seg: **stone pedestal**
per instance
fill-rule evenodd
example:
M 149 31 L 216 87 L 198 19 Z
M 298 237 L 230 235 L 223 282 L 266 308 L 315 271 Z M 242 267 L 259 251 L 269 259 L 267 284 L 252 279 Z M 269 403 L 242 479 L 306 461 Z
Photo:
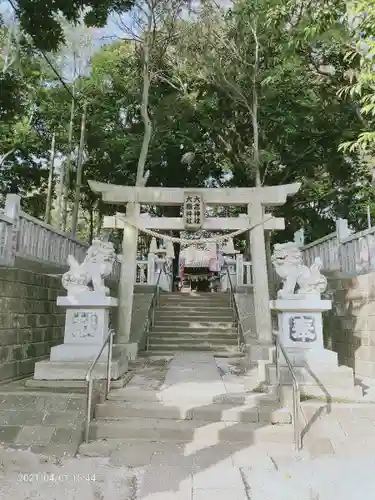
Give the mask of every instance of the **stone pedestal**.
M 321 363 L 335 361 L 330 357 L 335 354 L 331 351 L 325 352 L 323 340 L 323 333 L 322 312 L 330 310 L 332 306 L 330 300 L 321 300 L 319 296 L 301 297 L 297 294 L 288 299 L 281 299 L 270 301 L 270 308 L 278 313 L 278 317 L 279 337 L 293 364 L 297 365 L 316 360 Z M 285 363 L 285 359 L 281 358 L 281 363 Z
M 279 337 L 295 370 L 301 389 L 301 393 L 306 396 L 317 397 L 329 400 L 339 399 L 356 400 L 360 399 L 361 393 L 360 389 L 354 386 L 353 370 L 345 366 L 338 366 L 337 353 L 324 348 L 322 313 L 331 309 L 331 300 L 321 300 L 318 295 L 294 295 L 289 298 L 270 301 L 270 308 L 278 313 Z M 281 390 L 284 399 L 283 404 L 288 405 L 291 395 L 292 377 L 281 352 L 279 360 L 280 366 Z M 268 384 L 277 385 L 276 368 L 275 364 L 269 364 L 267 368 Z
M 35 366 L 34 379 L 41 380 L 84 380 L 89 366 L 99 352 L 108 333 L 109 317 L 110 308 L 117 307 L 117 299 L 94 292 L 85 292 L 74 296 L 57 297 L 57 306 L 66 307 L 64 343 L 51 348 L 50 360 L 38 362 Z M 126 350 L 114 349 L 112 355 L 112 368 L 111 375 L 113 379 L 117 379 L 127 371 L 128 360 Z M 106 366 L 108 355 L 108 344 L 104 349 L 93 373 L 95 379 L 106 378 Z

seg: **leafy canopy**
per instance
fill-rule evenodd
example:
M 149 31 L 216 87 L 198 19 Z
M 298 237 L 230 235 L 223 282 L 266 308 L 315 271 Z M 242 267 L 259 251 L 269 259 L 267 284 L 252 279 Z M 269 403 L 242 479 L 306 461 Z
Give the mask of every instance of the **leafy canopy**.
M 18 0 L 16 5 L 16 12 L 21 24 L 23 30 L 31 36 L 36 47 L 46 51 L 55 51 L 65 40 L 63 27 L 58 15 L 62 15 L 68 22 L 77 23 L 83 14 L 84 16 L 84 21 L 87 26 L 104 27 L 111 12 L 127 12 L 133 5 L 135 0 Z

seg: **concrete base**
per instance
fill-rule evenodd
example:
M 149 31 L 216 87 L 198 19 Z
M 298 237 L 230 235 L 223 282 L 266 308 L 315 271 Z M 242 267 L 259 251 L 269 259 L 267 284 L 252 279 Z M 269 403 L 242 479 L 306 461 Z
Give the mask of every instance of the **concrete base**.
M 38 391 L 60 393 L 67 393 L 71 394 L 78 393 L 86 393 L 87 389 L 87 382 L 84 380 L 68 380 L 64 379 L 54 380 L 38 380 L 30 378 L 25 380 L 25 388 L 34 391 Z M 127 372 L 116 380 L 111 380 L 111 389 L 116 389 L 123 388 L 133 376 L 133 372 Z M 95 384 L 94 389 L 100 387 L 103 389 L 101 392 L 103 393 L 105 387 L 106 381 L 105 379 L 98 381 L 97 379 Z
M 336 352 L 326 349 L 315 349 L 296 347 L 286 347 L 285 349 L 290 360 L 293 366 L 304 366 L 308 365 L 312 370 L 322 370 L 323 365 L 326 369 L 337 369 L 338 365 L 338 356 Z M 286 365 L 286 362 L 281 352 L 280 355 L 280 365 Z
M 361 400 L 362 394 L 362 389 L 354 384 L 354 377 L 352 368 L 344 366 L 325 365 L 315 366 L 308 365 L 300 366 L 294 366 L 295 373 L 300 386 L 301 395 L 308 398 L 321 399 L 328 401 L 357 401 Z M 285 366 L 280 366 L 280 378 L 281 382 L 280 393 L 281 404 L 291 408 L 292 404 L 292 377 L 289 369 Z M 266 366 L 267 376 L 267 382 L 272 386 L 277 386 L 276 368 L 275 364 L 270 364 Z
M 69 344 L 64 343 L 51 348 L 50 357 L 51 362 L 67 362 L 93 361 L 100 350 L 101 345 L 97 345 L 93 344 L 89 345 Z M 104 349 L 102 354 L 100 360 L 104 362 L 107 360 L 108 354 L 108 344 Z
M 271 343 L 263 343 L 258 341 L 252 338 L 248 345 L 249 361 L 252 362 L 264 361 L 267 362 L 273 362 L 274 358 L 275 345 Z
M 357 402 L 367 404 L 363 397 L 362 388 L 359 386 L 352 386 L 354 387 L 344 389 L 331 386 L 324 387 L 324 391 L 319 385 L 314 386 L 310 385 L 311 386 L 301 385 L 301 400 L 318 400 L 327 403 L 335 402 L 340 403 L 344 403 Z M 289 409 L 292 410 L 293 406 L 293 391 L 291 385 L 284 385 L 279 388 L 280 405 Z
M 85 362 L 69 361 L 60 362 L 58 361 L 40 361 L 35 364 L 34 379 L 37 380 L 85 380 L 86 375 L 90 365 L 90 361 Z M 113 359 L 111 369 L 111 379 L 118 380 L 128 369 L 128 358 L 123 356 L 122 357 Z M 107 375 L 107 366 L 106 362 L 99 361 L 96 366 L 93 372 L 93 379 L 105 379 Z

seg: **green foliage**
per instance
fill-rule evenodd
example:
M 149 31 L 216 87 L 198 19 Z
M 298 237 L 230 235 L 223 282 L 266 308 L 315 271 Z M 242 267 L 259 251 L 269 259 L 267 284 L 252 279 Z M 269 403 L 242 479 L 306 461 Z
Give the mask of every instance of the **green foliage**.
M 356 230 L 365 226 L 367 205 L 375 212 L 369 162 L 355 147 L 338 149 L 341 143 L 353 143 L 358 137 L 370 145 L 373 139 L 374 104 L 372 74 L 357 51 L 348 52 L 354 31 L 343 20 L 346 14 L 346 2 L 335 0 L 319 0 L 313 3 L 296 0 L 237 1 L 231 10 L 219 13 L 206 5 L 201 17 L 179 22 L 178 35 L 170 43 L 162 58 L 153 60 L 149 112 L 154 128 L 145 168 L 150 171 L 149 186 L 191 187 L 208 185 L 253 186 L 255 168 L 252 119 L 254 88 L 257 96 L 259 135 L 259 165 L 263 185 L 275 185 L 298 181 L 302 183 L 301 191 L 283 206 L 274 209 L 274 214 L 285 217 L 287 229 L 275 235 L 284 241 L 303 225 L 307 239 L 313 240 L 333 231 L 335 217 L 346 217 Z M 144 129 L 140 114 L 142 79 L 142 53 L 136 43 L 117 41 L 99 50 L 91 60 L 91 72 L 75 81 L 77 111 L 74 120 L 74 145 L 79 143 L 81 105 L 85 100 L 88 105 L 86 143 L 87 159 L 84 170 L 81 229 L 93 235 L 103 215 L 121 208 L 103 204 L 90 192 L 86 180 L 91 179 L 121 184 L 134 184 Z M 70 115 L 71 95 L 50 76 L 37 55 L 24 52 L 22 74 L 13 68 L 3 78 L 4 97 L 0 96 L 0 154 L 16 148 L 6 161 L 6 176 L 19 178 L 25 192 L 34 192 L 33 214 L 42 214 L 46 171 L 39 166 L 48 158 L 51 132 L 55 131 L 58 152 L 66 156 L 68 152 L 67 129 Z M 59 41 L 58 30 L 49 24 L 45 41 Z M 181 164 L 181 155 L 190 151 L 196 155 L 191 165 Z M 69 189 L 74 193 L 74 165 Z M 68 8 L 68 20 L 78 12 Z M 259 53 L 257 66 L 254 57 L 257 42 Z M 39 2 L 28 2 L 24 4 L 39 6 Z M 365 122 L 359 108 L 367 114 Z M 46 13 L 52 5 L 47 2 Z
M 40 215 L 45 195 L 47 171 L 42 168 L 43 162 L 48 155 L 48 137 L 37 127 L 37 118 L 39 111 L 40 99 L 45 88 L 43 84 L 51 81 L 49 73 L 45 70 L 42 60 L 37 57 L 25 42 L 24 38 L 17 33 L 14 28 L 12 34 L 4 27 L 0 33 L 0 50 L 3 57 L 0 80 L 0 167 L 2 171 L 0 182 L 0 194 L 7 192 L 12 184 L 16 183 L 22 195 L 29 197 L 24 200 L 24 206 L 34 215 Z
M 203 23 L 198 18 L 195 35 L 191 24 L 187 32 L 185 54 L 193 54 L 190 64 L 195 70 L 196 78 L 205 82 L 215 100 L 216 117 L 211 116 L 211 140 L 233 174 L 229 185 L 254 185 L 254 173 L 252 139 L 251 106 L 253 94 L 251 82 L 256 77 L 261 178 L 264 184 L 271 185 L 300 181 L 302 185 L 301 191 L 274 213 L 286 217 L 287 233 L 278 233 L 281 239 L 292 237 L 295 230 L 304 225 L 307 238 L 315 239 L 333 230 L 335 216 L 345 217 L 358 228 L 364 224 L 367 203 L 373 204 L 368 165 L 354 152 L 343 153 L 337 150 L 342 142 L 356 138 L 363 125 L 353 96 L 337 95 L 350 68 L 350 63 L 345 56 L 350 33 L 342 22 L 346 9 L 345 2 L 320 1 L 313 4 L 296 1 L 260 1 L 255 2 L 237 2 L 232 10 L 225 14 L 214 9 L 214 14 L 205 12 Z M 258 42 L 259 64 L 254 76 L 255 38 Z
M 374 0 L 357 0 L 352 2 L 347 15 L 347 22 L 351 29 L 352 33 L 352 38 L 350 46 L 346 54 L 346 59 L 350 65 L 350 71 L 347 72 L 347 81 L 340 91 L 340 95 L 348 95 L 353 99 L 357 100 L 360 111 L 363 117 L 362 126 L 362 130 L 354 140 L 343 142 L 340 148 L 344 151 L 374 152 L 375 148 L 375 78 L 374 67 L 375 45 L 375 4 Z
M 60 14 L 68 21 L 76 24 L 84 13 L 84 22 L 88 26 L 104 27 L 111 12 L 124 12 L 130 9 L 134 5 L 134 0 L 17 0 L 17 14 L 21 23 L 22 29 L 31 36 L 37 48 L 47 51 L 55 51 L 65 40 L 63 26 L 57 15 Z

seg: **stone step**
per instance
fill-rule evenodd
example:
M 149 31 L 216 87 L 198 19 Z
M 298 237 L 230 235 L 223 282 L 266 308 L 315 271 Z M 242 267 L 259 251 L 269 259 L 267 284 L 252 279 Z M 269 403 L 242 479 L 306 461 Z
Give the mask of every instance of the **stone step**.
M 1 388 L 0 397 L 0 443 L 7 446 L 30 450 L 36 453 L 45 453 L 50 455 L 75 454 L 82 439 L 82 430 L 86 415 L 86 395 L 74 393 L 58 393 L 53 391 L 29 389 L 14 382 Z M 99 401 L 96 393 L 94 393 L 93 406 Z
M 214 298 L 219 299 L 223 299 L 227 298 L 229 301 L 229 296 L 228 292 L 207 292 L 187 291 L 182 292 L 164 292 L 160 295 L 165 298 L 177 299 L 180 298 L 184 299 L 189 298 L 199 298 L 199 297 L 207 299 Z
M 25 388 L 36 392 L 52 392 L 57 393 L 80 394 L 87 392 L 87 382 L 83 380 L 44 380 L 26 379 L 25 384 Z M 120 388 L 127 384 L 132 375 L 130 371 L 129 371 L 116 380 L 111 380 L 111 388 Z M 104 380 L 95 380 L 94 389 L 97 389 L 103 392 L 105 387 L 106 381 Z M 131 363 L 129 363 L 129 367 L 131 370 Z
M 198 401 L 202 401 L 201 394 L 195 394 L 192 399 L 191 395 L 181 394 L 180 398 L 173 397 L 173 401 L 169 399 L 162 390 L 145 389 L 139 390 L 139 388 L 123 387 L 123 388 L 111 390 L 108 395 L 108 401 L 113 401 L 135 403 L 151 402 L 173 406 L 196 406 Z M 247 393 L 241 392 L 228 392 L 223 394 L 215 395 L 210 398 L 209 404 L 217 404 L 244 405 L 255 406 L 259 404 L 266 405 L 275 405 L 279 402 L 277 392 L 267 393 L 261 393 L 251 392 Z M 206 402 L 207 400 L 206 395 L 203 395 Z
M 238 423 L 224 422 L 209 423 L 204 421 L 192 420 L 178 420 L 130 418 L 122 421 L 114 420 L 93 420 L 90 426 L 90 440 L 101 439 L 132 439 L 152 441 L 190 442 L 194 440 L 207 439 L 212 439 L 216 442 L 241 442 L 254 444 L 264 442 L 293 442 L 293 430 L 291 425 L 265 425 L 261 423 Z
M 204 325 L 184 326 L 177 325 L 174 323 L 167 326 L 165 326 L 158 324 L 154 324 L 152 328 L 152 332 L 167 332 L 171 334 L 188 333 L 194 333 L 206 335 L 217 335 L 224 335 L 236 333 L 236 329 L 231 325 L 230 327 L 226 326 L 211 328 Z
M 161 309 L 155 311 L 155 321 L 162 320 L 162 321 L 166 320 L 175 321 L 173 320 L 195 321 L 212 322 L 210 321 L 217 322 L 219 321 L 224 322 L 233 322 L 233 315 L 229 313 L 223 313 L 219 314 L 207 313 L 203 314 L 200 312 L 194 312 L 190 314 L 178 313 L 172 314 Z
M 305 385 L 300 386 L 302 400 L 308 400 L 310 399 L 324 401 L 329 403 L 334 402 L 344 403 L 347 402 L 362 402 L 366 404 L 363 397 L 363 390 L 361 386 L 352 386 L 352 388 L 344 388 L 326 384 L 323 388 L 321 385 Z
M 203 343 L 205 342 L 200 343 L 196 342 L 195 344 L 183 344 L 179 342 L 174 344 L 170 343 L 155 343 L 149 340 L 148 346 L 148 350 L 156 352 L 157 351 L 167 351 L 171 352 L 186 351 L 191 351 L 214 352 L 212 353 L 221 352 L 233 352 L 236 346 L 231 347 L 226 344 L 210 344 L 209 342 Z
M 78 408 L 84 410 L 85 408 L 85 395 L 74 393 L 67 393 L 57 394 L 47 390 L 42 391 L 26 390 L 25 388 L 24 392 L 19 391 L 1 390 L 0 393 L 0 411 L 7 410 L 18 410 L 47 411 L 47 407 L 51 409 L 51 411 L 59 411 L 69 409 L 74 409 Z
M 268 404 L 263 406 L 252 405 L 214 404 L 197 407 L 169 405 L 164 403 L 150 402 L 122 402 L 108 401 L 96 406 L 95 415 L 96 420 L 124 420 L 137 417 L 144 419 L 149 418 L 158 419 L 195 420 L 209 422 L 242 422 L 246 423 L 255 422 L 280 423 L 291 423 L 291 418 L 290 411 L 276 407 L 277 402 L 273 405 Z
M 190 313 L 188 312 L 196 313 L 194 312 L 211 313 L 219 313 L 225 312 L 229 314 L 233 314 L 233 310 L 229 306 L 217 305 L 210 305 L 212 304 L 204 305 L 199 302 L 195 305 L 179 304 L 169 305 L 171 304 L 164 304 L 160 305 L 159 310 L 165 312 L 169 312 L 174 313 L 179 312 Z
M 301 405 L 304 413 L 308 421 L 319 415 L 319 418 L 323 418 L 328 415 L 339 420 L 351 419 L 356 418 L 359 424 L 361 418 L 368 418 L 373 421 L 375 413 L 375 404 L 363 402 L 337 403 L 333 402 L 327 406 L 326 402 L 313 400 L 309 400 L 307 401 L 302 401 Z
M 297 380 L 301 385 L 308 386 L 336 387 L 342 389 L 349 388 L 354 386 L 354 379 L 353 370 L 350 368 L 345 366 L 335 367 L 329 367 L 325 370 L 320 370 L 316 376 L 312 370 L 301 366 L 295 366 L 294 369 Z M 280 380 L 283 385 L 292 385 L 292 376 L 289 370 L 286 366 L 280 366 Z M 276 365 L 268 365 L 266 368 L 269 376 L 268 380 L 272 386 L 277 383 L 276 370 Z
M 179 350 L 181 349 L 174 350 L 162 349 L 149 349 L 146 351 L 141 351 L 140 356 L 148 358 L 149 357 L 171 357 L 172 353 L 174 354 L 179 351 L 188 352 L 190 351 L 186 349 Z M 203 349 L 202 352 L 210 352 L 214 357 L 219 358 L 241 358 L 245 357 L 245 354 L 241 352 L 236 350 L 230 351 L 222 351 L 216 350 L 208 351 Z
M 159 303 L 158 308 L 162 310 L 166 309 L 167 310 L 174 311 L 178 310 L 185 311 L 190 311 L 188 310 L 218 313 L 222 311 L 233 312 L 233 309 L 228 305 L 230 304 L 211 303 L 199 301 L 194 302 L 196 303 L 180 303 L 176 302 L 172 303 Z
M 86 381 L 76 380 L 43 380 L 27 379 L 25 382 L 25 387 L 32 390 L 37 391 L 46 391 L 66 393 L 85 393 L 87 390 L 87 385 Z
M 226 340 L 227 339 L 237 338 L 237 333 L 235 329 L 231 329 L 231 331 L 219 331 L 221 330 L 216 331 L 196 330 L 185 329 L 183 330 L 170 331 L 158 329 L 153 328 L 150 333 L 151 337 L 176 338 L 201 339 L 205 340 L 213 338 Z
M 214 307 L 216 308 L 221 307 L 230 308 L 230 304 L 229 300 L 210 300 L 204 299 L 199 297 L 194 299 L 190 298 L 186 300 L 172 300 L 160 298 L 159 304 L 163 307 L 203 307 L 205 308 L 210 307 Z
M 204 328 L 209 329 L 213 329 L 220 328 L 224 329 L 233 328 L 233 321 L 217 321 L 204 319 L 200 319 L 195 317 L 190 320 L 179 317 L 179 319 L 170 317 L 165 317 L 161 318 L 155 317 L 155 321 L 154 325 L 157 326 L 167 327 L 171 326 L 178 327 Z
M 204 318 L 209 318 L 215 320 L 218 318 L 223 319 L 233 320 L 234 316 L 231 310 L 226 310 L 222 308 L 217 313 L 209 309 L 205 310 L 199 308 L 193 309 L 194 308 L 177 309 L 161 308 L 155 310 L 155 315 L 160 316 L 181 317 L 189 319 L 196 316 Z
M 149 344 L 157 345 L 162 344 L 167 344 L 169 345 L 174 344 L 182 346 L 189 345 L 231 345 L 237 345 L 238 340 L 236 336 L 232 337 L 222 338 L 216 338 L 213 336 L 203 336 L 198 337 L 196 336 L 190 337 L 187 335 L 182 335 L 166 336 L 158 335 L 151 333 L 148 337 Z
M 92 361 L 84 362 L 65 362 L 44 360 L 46 361 L 40 361 L 35 364 L 34 379 L 39 380 L 84 380 Z M 127 370 L 128 360 L 123 358 L 112 360 L 111 371 L 112 369 L 111 375 L 113 379 L 119 379 Z M 107 376 L 107 363 L 99 361 L 92 372 L 93 379 L 105 379 Z

